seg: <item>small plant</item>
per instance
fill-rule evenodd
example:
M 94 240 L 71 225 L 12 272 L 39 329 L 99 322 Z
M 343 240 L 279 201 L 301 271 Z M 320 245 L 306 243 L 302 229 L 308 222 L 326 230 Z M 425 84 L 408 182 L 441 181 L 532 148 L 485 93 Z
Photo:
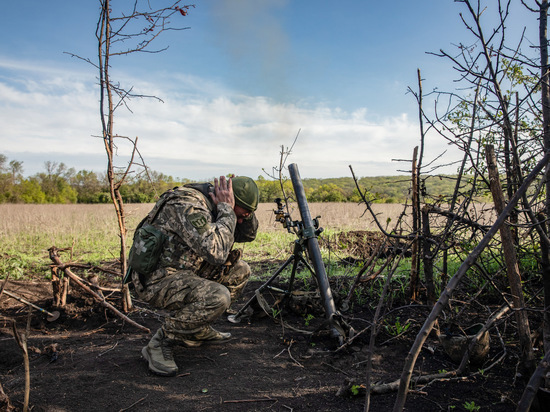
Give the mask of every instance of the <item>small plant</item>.
M 351 394 L 354 396 L 358 396 L 360 394 L 360 390 L 366 387 L 363 386 L 365 385 L 352 385 L 350 389 Z
M 281 313 L 282 311 L 279 309 L 277 309 L 274 307 L 271 308 L 272 316 L 273 318 L 277 318 Z
M 22 259 L 21 259 L 16 256 L 13 256 L 6 259 L 0 259 L 0 278 L 5 278 L 9 274 L 13 280 L 21 280 L 24 276 L 24 270 L 25 264 Z
M 480 406 L 476 405 L 474 401 L 470 401 L 472 402 L 465 402 L 463 405 L 463 407 L 467 410 L 471 412 L 476 412 L 480 410 Z
M 392 326 L 392 324 L 387 324 L 384 326 L 387 332 L 392 336 L 398 336 L 406 332 L 410 326 L 410 322 L 405 322 L 405 324 L 401 324 L 399 316 L 398 318 L 397 316 L 395 322 Z
M 304 316 L 305 326 L 309 326 L 311 321 L 315 318 L 314 315 L 310 314 Z
M 357 304 L 364 305 L 368 302 L 368 298 L 363 291 L 359 289 L 355 289 L 354 291 L 355 297 Z

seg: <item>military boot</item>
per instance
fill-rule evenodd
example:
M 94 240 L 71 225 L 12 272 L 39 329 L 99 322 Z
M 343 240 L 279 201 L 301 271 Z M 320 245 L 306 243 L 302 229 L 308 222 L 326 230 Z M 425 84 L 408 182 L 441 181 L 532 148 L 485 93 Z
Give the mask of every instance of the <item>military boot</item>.
M 189 347 L 196 347 L 200 346 L 205 342 L 221 342 L 226 341 L 231 338 L 231 333 L 225 332 L 221 332 L 216 330 L 210 326 L 208 326 L 192 332 L 183 340 L 183 344 Z
M 178 368 L 174 360 L 172 349 L 173 342 L 166 338 L 162 329 L 158 329 L 157 331 L 148 344 L 142 350 L 142 354 L 144 358 L 148 363 L 149 370 L 157 375 L 166 376 L 173 376 L 178 372 Z

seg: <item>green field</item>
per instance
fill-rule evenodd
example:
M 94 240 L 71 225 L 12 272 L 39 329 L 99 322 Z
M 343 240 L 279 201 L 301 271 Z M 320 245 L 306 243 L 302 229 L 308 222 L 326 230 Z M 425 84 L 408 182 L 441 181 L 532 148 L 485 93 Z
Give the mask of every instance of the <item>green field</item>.
M 0 275 L 3 279 L 9 272 L 11 278 L 48 277 L 50 273 L 49 264 L 48 249 L 53 246 L 61 249 L 70 248 L 63 257 L 64 261 L 96 264 L 117 259 L 119 252 L 119 235 L 113 206 L 108 204 L 91 205 L 83 204 L 60 205 L 48 204 L 0 204 L 0 240 L 3 246 L 0 261 Z M 273 210 L 276 204 L 260 204 L 257 214 L 261 226 L 256 241 L 243 245 L 245 259 L 249 261 L 279 261 L 286 258 L 292 251 L 292 246 L 296 236 L 284 229 L 280 223 L 275 221 Z M 325 230 L 321 237 L 330 240 L 337 232 L 352 230 L 377 230 L 371 218 L 363 216 L 364 206 L 348 203 L 311 203 L 310 208 L 312 217 L 321 216 L 320 223 Z M 146 213 L 151 209 L 152 204 L 126 204 L 127 225 L 129 229 L 128 244 L 132 235 L 132 230 Z M 402 209 L 401 205 L 394 204 L 388 205 L 375 205 L 381 221 L 385 222 L 387 218 L 397 216 Z M 293 220 L 301 220 L 299 212 L 291 209 L 290 213 Z M 322 253 L 326 256 L 337 253 L 332 247 L 330 251 L 322 246 Z

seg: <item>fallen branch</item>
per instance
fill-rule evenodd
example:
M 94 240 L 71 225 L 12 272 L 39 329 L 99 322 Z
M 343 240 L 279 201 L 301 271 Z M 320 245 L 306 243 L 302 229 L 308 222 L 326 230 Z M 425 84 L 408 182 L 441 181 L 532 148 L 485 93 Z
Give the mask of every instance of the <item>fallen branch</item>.
M 536 395 L 540 387 L 540 385 L 546 374 L 550 368 L 550 352 L 548 352 L 540 363 L 535 371 L 532 375 L 518 404 L 516 411 L 519 412 L 525 412 L 529 411 Z
M 60 269 L 70 268 L 89 269 L 93 269 L 97 270 L 114 275 L 118 276 L 122 276 L 121 275 L 120 271 L 115 270 L 106 268 L 100 266 L 96 266 L 88 264 L 67 263 L 69 264 L 64 264 L 60 266 Z
M 0 297 L 1 297 L 3 293 L 5 288 L 7 285 L 9 279 L 10 273 L 7 273 L 6 276 L 6 278 L 0 289 Z
M 112 288 L 101 286 L 90 281 L 82 278 L 80 278 L 82 282 L 89 286 L 93 286 L 95 290 L 96 289 L 103 292 L 121 292 L 121 288 Z M 60 265 L 50 265 L 51 268 L 56 268 L 59 270 L 63 270 L 73 268 L 90 269 L 95 268 L 90 265 L 72 264 L 62 264 Z M 119 272 L 110 271 L 110 273 L 120 275 Z M 61 248 L 57 250 L 62 250 Z
M 98 302 L 103 306 L 110 310 L 119 317 L 139 329 L 147 333 L 151 333 L 150 329 L 143 326 L 132 320 L 122 313 L 112 305 L 86 285 L 82 279 L 72 272 L 69 268 L 65 267 L 62 271 L 79 286 L 91 295 Z M 63 267 L 58 255 L 58 249 L 54 246 L 49 249 L 50 259 L 59 267 Z
M 27 412 L 29 410 L 30 388 L 30 366 L 28 352 L 28 348 L 27 343 L 28 333 L 30 329 L 31 309 L 29 306 L 29 312 L 26 331 L 25 333 L 20 334 L 17 329 L 16 322 L 12 319 L 12 328 L 14 337 L 23 354 L 24 367 L 25 375 L 25 384 L 24 399 L 23 412 Z
M 276 401 L 276 399 L 270 398 L 266 398 L 262 399 L 252 399 L 234 400 L 228 400 L 222 402 L 224 403 L 244 403 L 255 402 L 272 401 Z
M 440 380 L 454 378 L 457 376 L 455 371 L 450 372 L 412 377 L 411 376 L 411 381 L 415 384 L 421 384 L 430 383 L 436 380 Z M 396 391 L 399 389 L 401 378 L 389 383 L 376 385 L 371 387 L 371 394 L 383 394 Z
M 5 411 L 8 412 L 15 410 L 9 398 L 4 391 L 1 382 L 0 384 L 0 408 Z
M 131 409 L 138 404 L 143 401 L 149 396 L 147 394 L 146 396 L 140 399 L 132 404 L 128 407 L 123 409 L 120 409 L 119 412 L 123 412 Z
M 289 345 L 287 349 L 288 351 L 289 356 L 294 363 L 300 367 L 303 368 L 304 366 L 295 359 L 292 355 L 291 351 L 291 347 L 294 342 L 293 340 L 292 340 Z

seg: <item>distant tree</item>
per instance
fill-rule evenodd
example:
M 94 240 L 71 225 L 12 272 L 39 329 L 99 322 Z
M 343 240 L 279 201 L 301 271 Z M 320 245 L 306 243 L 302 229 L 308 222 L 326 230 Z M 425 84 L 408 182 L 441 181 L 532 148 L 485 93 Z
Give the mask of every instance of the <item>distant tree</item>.
M 42 190 L 40 184 L 37 179 L 32 178 L 23 180 L 18 186 L 17 195 L 17 201 L 24 203 L 38 203 L 36 204 L 46 203 L 46 194 Z
M 5 172 L 7 159 L 7 156 L 3 155 L 5 154 L 0 154 L 0 172 Z
M 273 202 L 277 198 L 282 198 L 281 185 L 279 181 L 275 180 L 266 180 L 263 176 L 259 176 L 255 183 L 257 183 L 260 195 L 260 202 L 267 203 Z M 290 181 L 285 182 L 286 187 L 291 191 L 292 186 Z
M 76 190 L 71 187 L 69 182 L 73 175 L 75 174 L 74 169 L 67 169 L 66 164 L 48 161 L 44 164 L 46 172 L 40 173 L 34 176 L 45 195 L 46 203 L 76 203 L 78 196 Z
M 71 186 L 76 190 L 78 197 L 78 203 L 102 203 L 102 199 L 104 199 L 104 194 L 108 194 L 108 189 L 106 184 L 102 183 L 95 172 L 85 170 L 81 170 L 72 178 Z
M 8 171 L 6 164 L 8 159 L 6 155 L 0 154 L 0 202 L 4 203 L 5 202 L 9 202 L 12 196 L 13 186 L 12 180 Z
M 12 176 L 12 184 L 16 184 L 20 183 L 23 177 L 22 172 L 23 174 L 23 162 L 21 161 L 12 160 L 9 164 L 9 170 Z
M 333 183 L 322 184 L 319 188 L 313 190 L 309 195 L 309 200 L 313 202 L 342 202 L 346 200 L 345 195 L 343 191 L 340 187 Z

